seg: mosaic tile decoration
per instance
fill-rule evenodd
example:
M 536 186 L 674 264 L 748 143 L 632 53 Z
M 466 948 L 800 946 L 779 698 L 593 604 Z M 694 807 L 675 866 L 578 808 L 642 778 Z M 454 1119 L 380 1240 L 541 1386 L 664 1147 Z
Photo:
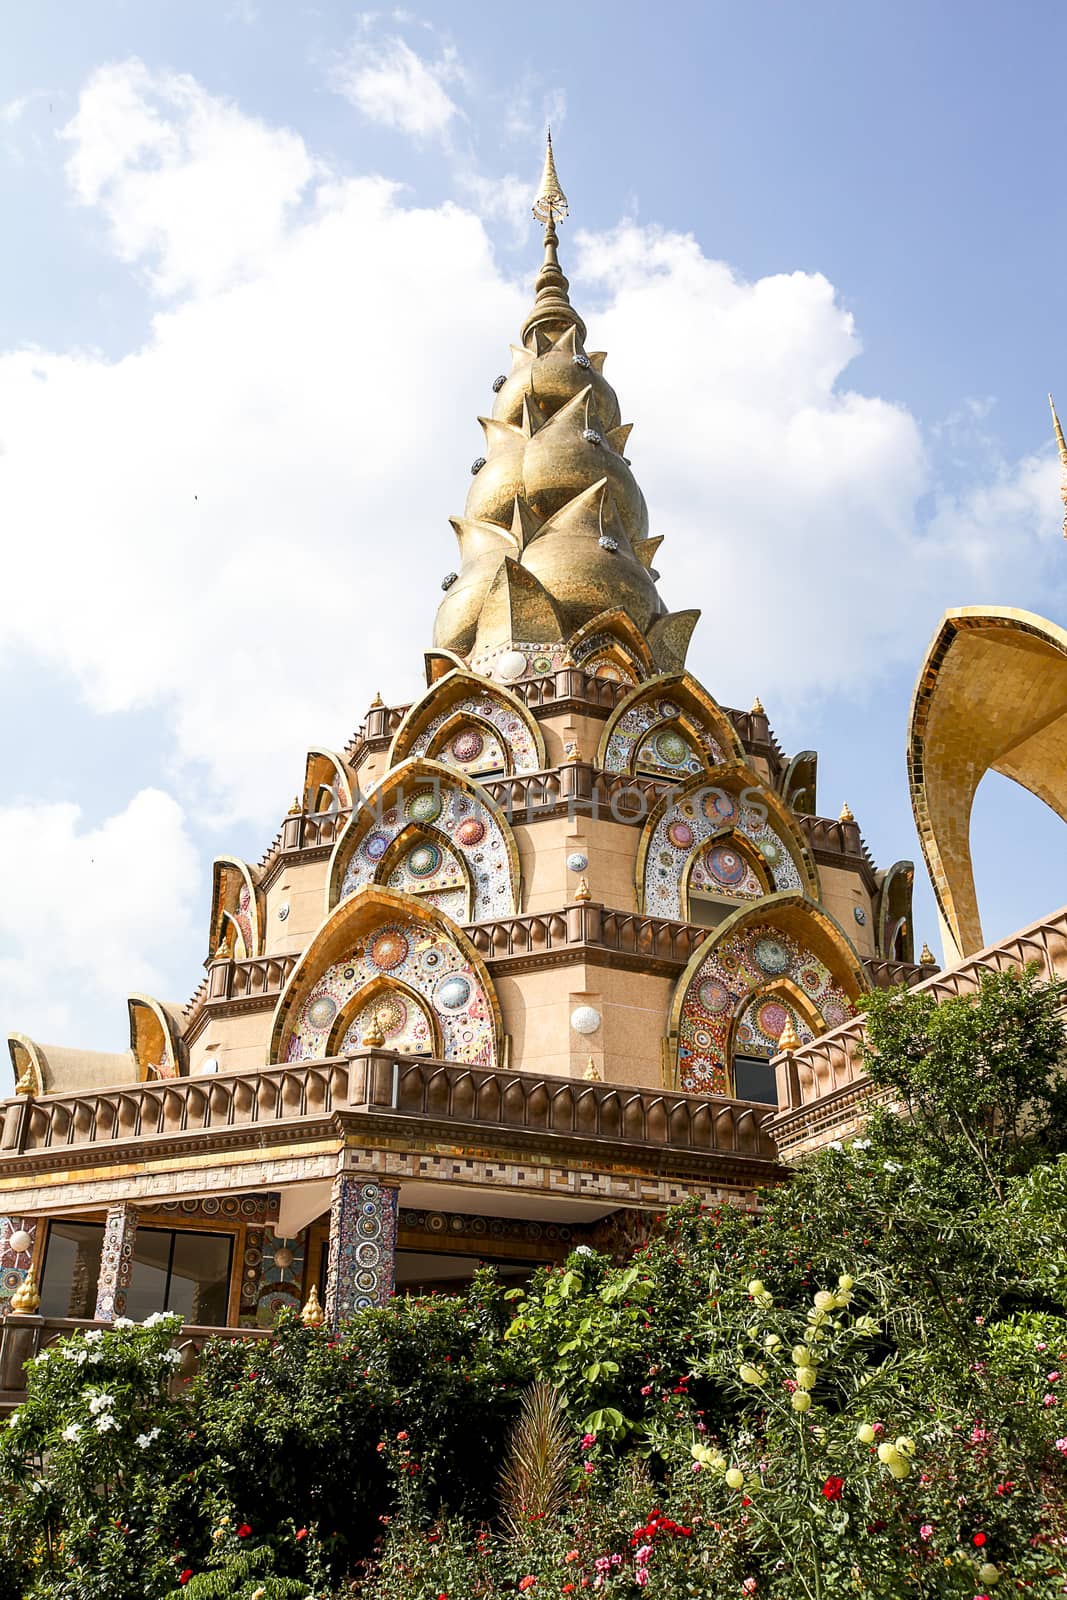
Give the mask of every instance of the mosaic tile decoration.
M 389 981 L 375 985 L 374 1005 L 386 1012 L 385 1021 L 397 1023 L 399 1036 L 404 1036 L 412 1010 L 422 1001 L 437 1024 L 444 1059 L 488 1068 L 496 1065 L 495 1027 L 492 1007 L 475 968 L 444 931 L 413 919 L 388 922 L 359 938 L 347 959 L 333 963 L 319 978 L 303 1002 L 287 1048 L 286 1061 L 305 1060 L 324 1055 L 337 1018 L 351 999 L 376 978 Z M 354 1021 L 345 1035 L 344 1049 L 358 1048 Z M 415 1005 L 399 985 L 404 985 L 416 995 Z
M 137 1210 L 123 1202 L 109 1207 L 106 1217 L 94 1317 L 100 1321 L 110 1321 L 125 1314 L 132 1269 L 138 1217 Z
M 488 769 L 485 743 L 494 736 L 477 722 L 490 724 L 500 742 L 499 765 L 512 773 L 521 774 L 538 770 L 539 760 L 536 743 L 529 727 L 513 706 L 491 693 L 484 692 L 451 704 L 424 727 L 406 753 L 410 756 L 425 755 L 473 776 Z M 434 737 L 443 726 L 465 713 L 472 718 L 471 722 L 449 729 L 447 736 L 439 740 Z M 509 760 L 503 760 L 504 750 L 508 752 Z
M 394 1289 L 398 1190 L 342 1174 L 335 1180 L 331 1208 L 326 1303 L 327 1320 L 335 1328 L 359 1310 L 386 1305 Z
M 574 660 L 587 673 L 611 681 L 627 683 L 635 687 L 645 676 L 643 665 L 628 646 L 608 630 L 583 639 L 574 651 Z M 620 655 L 627 666 L 620 661 Z
M 564 666 L 566 653 L 563 641 L 548 644 L 517 641 L 499 644 L 491 650 L 471 659 L 471 668 L 481 675 L 496 677 L 507 684 L 526 676 L 543 676 Z M 519 656 L 524 657 L 520 666 Z
M 31 1265 L 38 1219 L 4 1215 L 0 1219 L 0 1316 L 8 1311 L 12 1294 L 21 1286 Z M 10 1240 L 21 1231 L 29 1235 L 29 1243 L 26 1249 L 20 1251 L 12 1248 Z
M 493 813 L 463 789 L 428 780 L 413 780 L 399 792 L 397 803 L 375 818 L 356 846 L 346 868 L 340 893 L 343 900 L 365 884 L 383 880 L 377 875 L 385 865 L 387 886 L 425 898 L 458 922 L 475 921 L 516 913 L 518 889 L 502 828 Z M 391 871 L 385 859 L 398 835 L 413 822 L 423 829 Z M 470 917 L 467 913 L 467 880 L 456 856 L 461 857 L 470 881 Z
M 730 1056 L 732 1027 L 734 1050 L 745 1055 L 768 1058 L 776 1052 L 777 1042 L 788 1017 L 803 1044 L 814 1036 L 811 1027 L 780 986 L 787 979 L 807 998 L 826 1030 L 852 1017 L 855 1009 L 826 966 L 793 936 L 766 924 L 738 929 L 710 948 L 689 984 L 682 1003 L 678 1035 L 679 1086 L 686 1091 L 719 1095 L 733 1092 Z
M 167 1201 L 151 1206 L 152 1214 L 159 1213 L 170 1218 L 183 1217 L 264 1223 L 277 1217 L 280 1203 L 280 1194 L 276 1191 L 263 1191 L 252 1194 L 217 1196 L 177 1201 Z M 142 1207 L 142 1214 L 147 1217 L 149 1207 Z
M 755 845 L 771 874 L 775 890 L 799 890 L 802 886 L 799 871 L 783 839 L 755 807 L 743 803 L 722 787 L 709 785 L 692 792 L 667 809 L 656 825 L 645 856 L 644 879 L 644 910 L 649 913 L 675 919 L 684 919 L 683 884 L 686 864 L 714 834 L 729 826 Z M 724 854 L 711 864 L 712 851 L 701 865 L 702 880 L 713 888 L 715 873 L 726 869 Z M 747 885 L 750 880 L 742 875 L 740 882 Z M 722 892 L 737 893 L 722 886 Z M 755 872 L 751 878 L 759 886 Z
M 251 915 L 251 898 L 248 886 L 242 882 L 239 891 L 237 905 L 234 917 L 245 943 L 246 954 L 251 958 L 255 953 Z
M 625 773 L 650 768 L 667 776 L 686 778 L 725 761 L 722 749 L 709 730 L 701 728 L 703 753 L 693 748 L 688 737 L 679 728 L 670 726 L 683 712 L 679 704 L 669 698 L 650 695 L 629 708 L 620 718 L 609 738 L 605 759 L 605 771 Z
M 281 1310 L 291 1309 L 299 1311 L 301 1307 L 307 1236 L 306 1232 L 292 1238 L 263 1234 L 255 1298 L 252 1304 L 250 1321 L 258 1327 L 272 1327 Z M 246 1311 L 242 1298 L 242 1317 Z

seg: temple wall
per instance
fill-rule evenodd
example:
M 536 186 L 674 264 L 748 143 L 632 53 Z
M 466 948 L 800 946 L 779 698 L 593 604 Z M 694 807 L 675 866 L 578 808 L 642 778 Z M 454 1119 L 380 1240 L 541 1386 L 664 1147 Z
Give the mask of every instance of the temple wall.
M 862 957 L 876 955 L 875 939 L 876 929 L 875 910 L 871 895 L 858 872 L 819 864 L 817 868 L 824 907 L 837 921 Z M 858 922 L 854 913 L 855 906 L 863 912 L 864 922 Z
M 329 861 L 320 858 L 307 862 L 288 862 L 269 887 L 265 896 L 265 953 L 269 955 L 283 953 L 301 953 L 322 921 L 326 910 L 326 889 Z M 283 921 L 279 916 L 279 911 L 287 905 L 289 910 Z

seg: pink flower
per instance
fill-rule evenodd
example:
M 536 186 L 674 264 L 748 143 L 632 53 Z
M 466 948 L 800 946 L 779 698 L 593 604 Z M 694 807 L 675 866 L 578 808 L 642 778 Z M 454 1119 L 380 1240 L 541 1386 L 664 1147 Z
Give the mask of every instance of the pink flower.
M 1055 1395 L 1051 1393 L 1047 1393 L 1043 1398 L 1042 1403 L 1046 1408 L 1055 1406 L 1058 1403 Z
M 1060 1376 L 1060 1372 L 1057 1370 L 1047 1374 L 1047 1380 L 1049 1383 L 1053 1383 L 1059 1380 Z
M 741 1587 L 743 1593 L 750 1595 L 756 1593 L 758 1585 L 755 1577 L 750 1576 L 743 1580 Z
M 1054 1446 L 1059 1452 L 1067 1456 L 1067 1436 L 1057 1439 Z
M 986 1430 L 976 1426 L 972 1432 L 971 1437 L 971 1442 L 977 1443 L 982 1442 L 987 1440 L 989 1436 Z
M 642 1396 L 647 1397 L 652 1391 L 652 1385 L 646 1385 L 641 1388 L 640 1393 Z
M 699 1473 L 702 1469 L 702 1463 L 698 1461 L 693 1461 L 691 1470 L 695 1473 Z
M 597 1434 L 588 1432 L 582 1437 L 581 1444 L 581 1449 L 589 1449 L 596 1442 Z
M 933 1535 L 934 1529 L 932 1524 L 927 1522 L 922 1524 L 919 1531 L 921 1539 L 928 1542 Z
M 646 1587 L 650 1578 L 646 1567 L 640 1567 L 635 1572 L 634 1576 L 636 1584 L 640 1587 Z
M 636 1550 L 634 1558 L 639 1565 L 647 1562 L 652 1552 L 652 1545 L 646 1544 Z
M 596 1470 L 593 1462 L 586 1460 L 583 1465 L 583 1469 L 586 1474 L 592 1474 Z

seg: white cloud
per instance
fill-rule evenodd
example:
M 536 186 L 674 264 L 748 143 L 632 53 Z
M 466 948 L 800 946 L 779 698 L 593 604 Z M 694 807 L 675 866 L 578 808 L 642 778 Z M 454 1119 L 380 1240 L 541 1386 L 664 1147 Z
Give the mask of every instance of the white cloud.
M 399 130 L 418 139 L 444 138 L 461 111 L 444 86 L 461 73 L 455 50 L 447 46 L 436 63 L 422 58 L 401 38 L 394 36 L 377 41 L 361 36 L 352 43 L 343 62 L 334 71 L 335 86 L 370 121 Z
M 208 95 L 187 75 L 151 74 L 141 62 L 130 61 L 97 70 L 81 93 L 77 113 L 61 133 L 72 149 L 66 170 L 78 201 L 98 208 L 108 222 L 117 255 L 130 263 L 149 259 L 153 287 L 160 293 L 213 293 L 262 269 L 281 243 L 290 217 L 316 172 L 300 137 L 284 129 L 271 129 L 222 100 Z
M 148 788 L 135 795 L 124 811 L 91 828 L 85 827 L 77 804 L 17 805 L 0 809 L 0 830 L 8 843 L 0 912 L 0 952 L 0 988 L 4 1002 L 3 1024 L 46 1040 L 79 1035 L 80 1009 L 107 995 L 118 1038 L 124 1033 L 123 996 L 134 991 L 157 992 L 174 950 L 191 928 L 192 909 L 201 896 L 200 866 L 179 805 L 166 793 Z

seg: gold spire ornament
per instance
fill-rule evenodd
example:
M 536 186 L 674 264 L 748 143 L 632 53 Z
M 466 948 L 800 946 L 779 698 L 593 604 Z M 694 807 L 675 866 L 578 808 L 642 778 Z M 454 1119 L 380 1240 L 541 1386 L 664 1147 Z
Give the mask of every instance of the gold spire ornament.
M 603 1081 L 601 1075 L 592 1056 L 590 1055 L 583 1073 L 584 1081 L 595 1082 Z
M 801 1042 L 795 1030 L 791 1017 L 787 1015 L 786 1020 L 778 1039 L 778 1052 L 791 1054 L 801 1047 Z
M 754 698 L 750 714 L 753 715 L 765 715 L 765 709 L 758 694 Z
M 575 894 L 575 900 L 578 902 L 588 902 L 591 898 L 591 893 L 587 878 L 583 875 L 580 879 Z
M 1067 443 L 1056 410 L 1051 393 L 1048 395 L 1061 467 L 1061 496 L 1064 506 L 1063 534 L 1067 539 Z
M 295 796 L 289 808 L 288 813 L 289 816 L 298 816 L 303 814 L 303 803 L 300 796 Z
M 27 1064 L 17 1081 L 15 1087 L 16 1094 L 32 1097 L 36 1094 L 36 1080 L 31 1066 Z
M 362 1044 L 366 1048 L 382 1048 L 385 1044 L 385 1036 L 378 1011 L 374 1010 L 363 1034 Z
M 855 818 L 847 801 L 843 805 L 839 817 L 839 821 L 843 823 L 855 823 Z
M 317 1287 L 313 1284 L 310 1289 L 308 1298 L 300 1313 L 303 1325 L 308 1328 L 319 1328 L 325 1323 L 325 1313 L 317 1295 Z
M 928 942 L 924 942 L 920 955 L 920 963 L 923 965 L 935 965 L 936 961 L 934 955 L 929 946 Z
M 22 1282 L 11 1295 L 10 1310 L 17 1315 L 35 1315 L 39 1310 L 41 1301 L 33 1270 L 31 1266 Z
M 532 206 L 532 214 L 536 219 L 549 225 L 555 220 L 564 220 L 569 214 L 569 204 L 557 177 L 550 128 L 547 132 L 546 151 L 541 181 Z

